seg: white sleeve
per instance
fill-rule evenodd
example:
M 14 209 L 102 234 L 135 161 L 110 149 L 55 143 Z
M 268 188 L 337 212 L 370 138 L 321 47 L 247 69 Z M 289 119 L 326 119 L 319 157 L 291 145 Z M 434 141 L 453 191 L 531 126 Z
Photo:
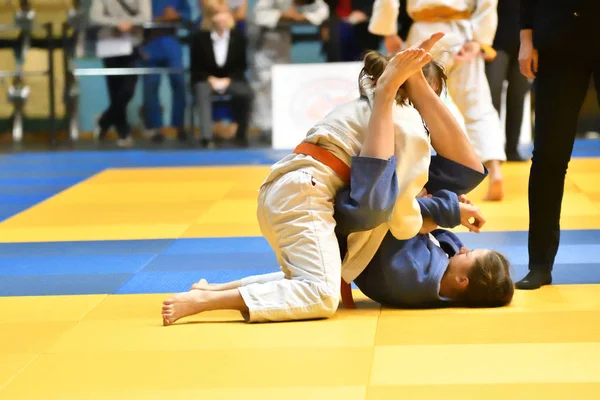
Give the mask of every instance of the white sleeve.
M 375 0 L 369 25 L 369 32 L 376 35 L 385 36 L 394 35 L 398 33 L 398 28 L 397 23 L 400 5 L 400 0 Z
M 282 12 L 278 9 L 276 5 L 275 0 L 258 0 L 255 5 L 254 11 L 255 15 L 255 21 L 256 25 L 263 27 L 271 28 L 275 28 L 279 22 Z
M 95 25 L 112 26 L 118 26 L 120 21 L 119 20 L 109 16 L 106 16 L 104 12 L 104 3 L 100 0 L 93 0 L 91 6 L 89 10 L 89 19 L 91 23 Z
M 329 6 L 322 0 L 316 0 L 316 2 L 305 10 L 301 12 L 304 16 L 312 25 L 319 26 L 329 17 Z
M 473 13 L 471 18 L 471 22 L 473 30 L 473 40 L 474 40 L 482 44 L 491 46 L 494 40 L 498 22 L 497 7 L 498 0 L 479 0 Z
M 147 1 L 141 1 L 140 3 L 139 1 L 140 7 L 139 14 L 132 18 L 131 22 L 134 24 L 138 24 L 140 25 L 151 21 L 152 19 L 152 15 L 151 2 Z

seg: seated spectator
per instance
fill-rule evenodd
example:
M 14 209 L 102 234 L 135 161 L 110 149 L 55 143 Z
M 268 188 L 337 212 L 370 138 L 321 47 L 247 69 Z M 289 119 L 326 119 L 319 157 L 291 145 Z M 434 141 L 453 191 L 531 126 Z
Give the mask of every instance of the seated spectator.
M 214 29 L 210 31 L 199 31 L 192 37 L 190 59 L 191 79 L 196 99 L 200 112 L 201 136 L 201 144 L 206 147 L 213 145 L 211 130 L 212 120 L 212 108 L 213 94 L 231 96 L 232 110 L 238 127 L 235 139 L 236 144 L 242 147 L 248 147 L 247 133 L 252 99 L 252 92 L 245 76 L 247 65 L 246 49 L 247 41 L 244 34 L 232 28 L 233 16 L 228 12 L 222 12 L 214 15 L 211 22 Z
M 229 5 L 228 0 L 199 0 L 199 4 L 201 12 L 201 22 L 200 29 L 206 31 L 210 31 L 214 30 L 213 17 L 217 14 L 225 12 L 231 12 L 232 10 Z M 228 29 L 232 29 L 235 25 L 235 19 L 230 19 Z
M 147 40 L 144 48 L 145 66 L 151 68 L 162 68 L 183 69 L 183 48 L 177 36 L 177 28 L 149 29 L 147 33 Z M 160 143 L 165 139 L 162 107 L 160 103 L 159 91 L 161 79 L 161 74 L 143 75 L 144 93 L 143 99 L 144 103 L 144 124 L 147 136 L 151 138 L 153 142 Z M 170 73 L 168 76 L 172 94 L 171 111 L 171 126 L 177 130 L 177 139 L 184 142 L 187 138 L 184 125 L 186 103 L 185 76 L 181 73 Z M 190 21 L 191 10 L 188 0 L 152 0 L 152 17 L 155 22 L 164 23 L 173 23 Z
M 118 37 L 131 42 L 131 52 L 125 54 L 117 48 L 114 56 L 107 56 L 103 58 L 104 68 L 134 68 L 139 60 L 138 49 L 143 40 L 143 31 L 137 26 L 149 21 L 151 17 L 150 3 L 146 0 L 113 1 L 109 0 L 93 0 L 90 9 L 90 23 L 103 26 L 98 33 L 98 42 Z M 133 145 L 130 129 L 127 119 L 127 107 L 134 94 L 137 81 L 137 75 L 116 75 L 112 76 L 106 76 L 106 80 L 110 99 L 110 105 L 98 120 L 96 136 L 100 140 L 104 139 L 109 128 L 114 126 L 119 136 L 117 143 L 118 147 L 129 147 Z M 102 54 L 108 54 L 105 49 Z

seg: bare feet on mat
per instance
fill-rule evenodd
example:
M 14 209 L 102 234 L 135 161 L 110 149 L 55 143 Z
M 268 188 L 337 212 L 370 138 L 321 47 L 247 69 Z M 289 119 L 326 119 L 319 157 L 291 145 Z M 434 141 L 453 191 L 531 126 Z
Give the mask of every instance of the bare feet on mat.
M 207 292 L 200 290 L 194 290 L 188 292 L 175 294 L 164 301 L 162 309 L 163 325 L 167 326 L 173 324 L 179 319 L 205 311 L 205 307 L 207 302 Z
M 482 199 L 485 201 L 499 201 L 503 199 L 504 195 L 503 181 L 501 165 L 500 161 L 496 160 L 491 160 L 484 163 L 488 170 L 489 183 L 487 195 Z
M 490 180 L 488 188 L 488 194 L 484 197 L 483 201 L 499 201 L 503 200 L 504 196 L 503 180 L 501 178 L 499 179 Z
M 213 290 L 213 285 L 209 284 L 206 279 L 200 279 L 198 282 L 192 285 L 190 290 Z

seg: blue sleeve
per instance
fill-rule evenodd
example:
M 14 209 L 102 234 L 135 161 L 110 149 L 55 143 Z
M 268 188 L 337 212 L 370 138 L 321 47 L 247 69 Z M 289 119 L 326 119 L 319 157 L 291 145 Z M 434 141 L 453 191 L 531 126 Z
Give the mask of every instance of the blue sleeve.
M 447 190 L 442 190 L 435 193 L 432 198 L 422 197 L 417 197 L 417 201 L 419 204 L 423 218 L 430 217 L 439 226 L 445 228 L 453 228 L 460 225 L 460 211 L 458 197 L 455 193 Z
M 352 157 L 350 186 L 337 193 L 335 204 L 335 217 L 337 225 L 337 232 L 344 235 L 359 231 L 370 230 L 389 220 L 398 196 L 398 188 L 395 157 L 392 157 L 388 160 L 366 157 Z
M 189 2 L 189 0 L 179 0 L 178 5 L 178 7 L 176 7 L 177 11 L 180 16 L 182 21 L 190 21 L 191 19 L 191 8 Z
M 468 193 L 474 189 L 487 177 L 488 171 L 484 168 L 485 172 L 481 173 L 463 165 L 447 159 L 438 155 L 434 155 L 431 159 L 429 170 L 429 178 L 425 187 L 428 193 L 433 194 L 441 190 L 447 190 L 455 193 L 459 195 Z

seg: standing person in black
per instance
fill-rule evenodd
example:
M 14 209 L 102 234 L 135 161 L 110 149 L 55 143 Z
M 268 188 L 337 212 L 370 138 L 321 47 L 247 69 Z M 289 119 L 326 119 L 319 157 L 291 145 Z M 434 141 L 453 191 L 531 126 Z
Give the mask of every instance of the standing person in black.
M 530 87 L 529 81 L 521 74 L 518 57 L 519 51 L 519 0 L 499 0 L 497 9 L 498 17 L 498 26 L 493 44 L 493 48 L 497 51 L 497 56 L 493 61 L 486 63 L 486 73 L 490 88 L 493 104 L 496 110 L 501 114 L 501 99 L 504 80 L 508 81 L 506 100 L 506 108 L 505 127 L 506 141 L 505 148 L 507 161 L 525 161 L 518 151 L 518 147 L 523 116 L 524 99 Z
M 211 130 L 212 122 L 212 94 L 231 95 L 232 110 L 238 127 L 235 139 L 236 144 L 241 147 L 248 147 L 247 132 L 253 96 L 252 91 L 245 77 L 247 66 L 247 40 L 244 34 L 234 28 L 230 29 L 233 24 L 233 16 L 228 12 L 223 12 L 213 15 L 213 31 L 198 31 L 192 39 L 190 48 L 191 52 L 191 79 L 200 113 L 201 135 L 201 143 L 204 147 L 213 145 Z
M 600 36 L 597 29 L 600 12 L 600 0 L 521 0 L 521 43 L 519 58 L 522 74 L 529 78 L 534 78 L 535 114 L 534 148 L 529 183 L 529 274 L 515 285 L 520 289 L 535 289 L 552 282 L 551 273 L 559 244 L 561 207 L 566 172 L 573 148 L 579 113 L 592 76 L 598 93 L 600 93 Z
M 132 48 L 130 53 L 103 58 L 104 68 L 131 68 L 136 67 L 139 61 L 139 48 L 143 40 L 143 32 L 140 26 L 151 19 L 151 6 L 148 0 L 92 0 L 89 17 L 91 23 L 101 27 L 98 33 L 98 40 L 109 40 L 116 37 L 120 37 L 125 41 L 129 40 Z M 98 120 L 96 136 L 99 140 L 103 140 L 111 127 L 115 128 L 118 134 L 117 147 L 132 147 L 133 141 L 127 118 L 127 106 L 134 95 L 138 77 L 134 75 L 107 75 L 106 80 L 110 102 L 109 106 Z

